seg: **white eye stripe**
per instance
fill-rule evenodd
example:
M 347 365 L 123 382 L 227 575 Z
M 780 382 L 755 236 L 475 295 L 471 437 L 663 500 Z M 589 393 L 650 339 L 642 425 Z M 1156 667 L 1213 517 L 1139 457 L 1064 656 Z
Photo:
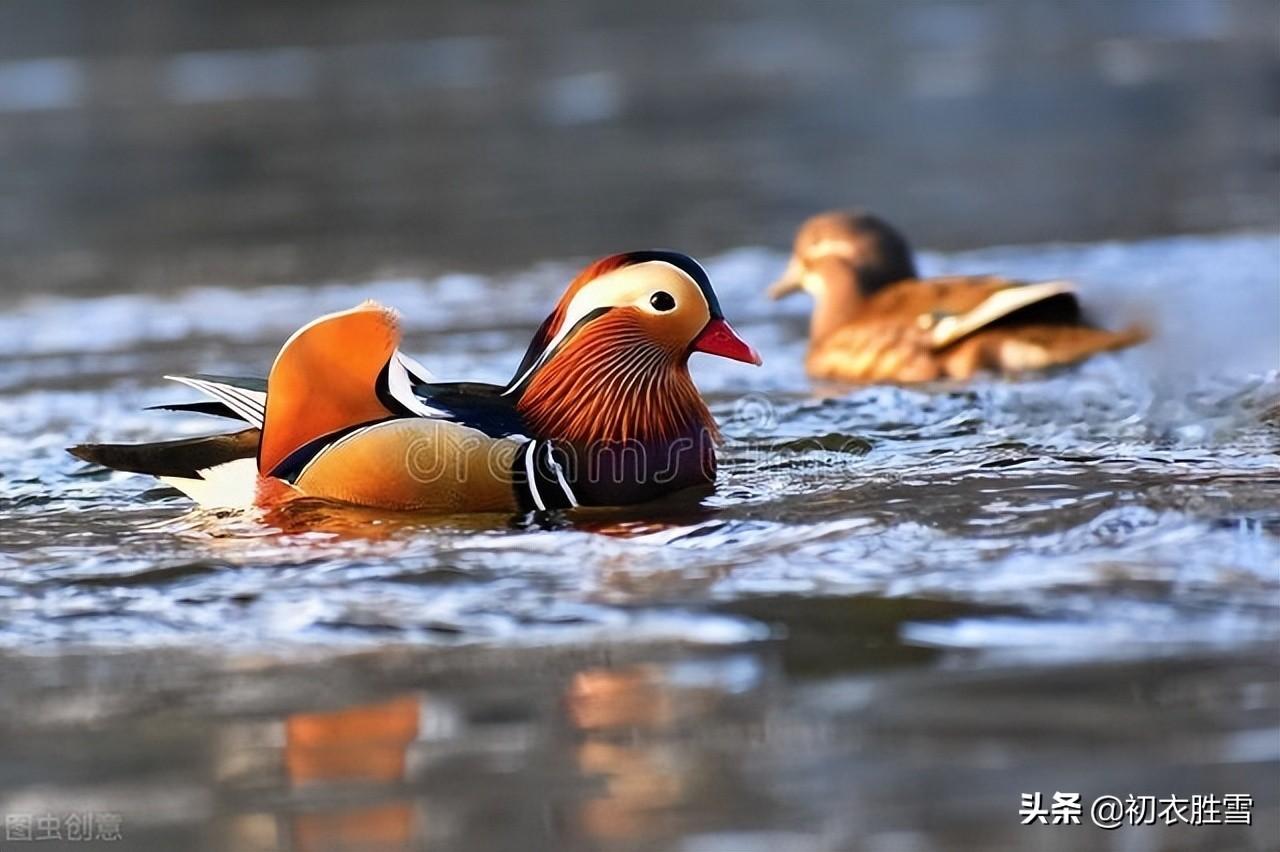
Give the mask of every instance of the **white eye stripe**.
M 858 253 L 857 248 L 851 241 L 839 239 L 824 239 L 814 243 L 801 254 L 807 260 L 817 260 L 829 257 L 837 257 L 852 261 L 857 259 Z
M 659 313 L 647 302 L 654 291 L 655 283 L 646 280 L 656 267 L 674 271 L 701 293 L 701 288 L 688 273 L 671 263 L 660 260 L 651 260 L 614 270 L 588 283 L 570 300 L 559 328 L 532 365 L 510 383 L 502 395 L 514 393 L 533 373 L 537 371 L 583 319 L 596 309 L 634 305 L 653 313 Z M 622 290 L 615 299 L 605 301 L 603 297 L 613 285 Z M 619 280 L 643 274 L 629 289 Z

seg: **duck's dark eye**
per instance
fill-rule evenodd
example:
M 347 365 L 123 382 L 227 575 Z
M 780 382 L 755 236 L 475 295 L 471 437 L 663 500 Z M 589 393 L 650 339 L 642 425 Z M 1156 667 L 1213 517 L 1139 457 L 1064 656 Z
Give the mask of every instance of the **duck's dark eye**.
M 650 299 L 651 306 L 657 311 L 664 312 L 672 310 L 676 305 L 675 299 L 668 293 L 664 291 L 658 291 L 653 294 Z

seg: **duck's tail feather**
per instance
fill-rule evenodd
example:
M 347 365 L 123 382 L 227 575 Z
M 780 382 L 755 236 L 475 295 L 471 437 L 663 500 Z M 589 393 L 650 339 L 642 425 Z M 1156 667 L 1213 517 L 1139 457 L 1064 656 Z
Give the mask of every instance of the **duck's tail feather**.
M 240 420 L 261 428 L 265 413 L 267 380 L 262 378 L 234 377 L 204 374 L 190 376 L 165 376 L 169 380 L 184 384 L 210 397 L 209 401 L 185 403 L 168 403 L 149 406 L 144 410 L 159 410 L 202 414 Z M 438 412 L 422 410 L 421 402 L 413 393 L 413 387 L 435 382 L 435 376 L 417 361 L 402 352 L 396 351 L 390 364 L 380 392 L 390 393 L 394 398 L 398 408 L 405 408 L 416 413 L 430 415 Z
M 1085 326 L 1035 326 L 1019 328 L 1003 335 L 997 330 L 992 331 L 986 347 L 993 368 L 1009 372 L 1050 368 L 1076 363 L 1096 354 L 1123 349 L 1145 341 L 1149 336 L 1149 331 L 1143 326 L 1135 325 L 1118 331 L 1113 331 Z
M 1110 351 L 1122 349 L 1143 343 L 1150 339 L 1152 332 L 1151 328 L 1146 324 L 1139 322 L 1130 325 L 1118 331 L 1104 331 L 1105 336 L 1101 342 L 1101 351 Z
M 256 427 L 234 433 L 139 444 L 84 444 L 71 447 L 68 451 L 75 457 L 116 470 L 153 475 L 182 491 L 204 507 L 244 508 L 252 505 L 257 477 L 255 460 L 261 433 Z
M 143 410 L 150 411 L 167 411 L 202 414 L 236 420 L 243 421 L 242 417 L 223 403 L 214 401 L 200 401 L 202 402 L 161 404 L 146 406 Z
M 200 403 L 154 406 L 158 408 L 213 414 L 242 420 L 260 428 L 264 422 L 266 403 L 266 381 L 259 378 L 230 377 L 210 375 L 178 376 L 169 375 L 164 378 L 189 386 L 214 400 L 216 404 Z
M 159 405 L 152 408 L 208 414 L 242 420 L 254 427 L 236 433 L 141 444 L 83 444 L 68 449 L 72 456 L 113 469 L 153 475 L 179 488 L 204 506 L 253 506 L 260 473 L 269 475 L 297 450 L 360 425 L 393 417 L 437 417 L 446 414 L 419 400 L 412 388 L 433 378 L 424 367 L 398 351 L 399 325 L 395 312 L 371 301 L 353 309 L 321 317 L 296 332 L 280 350 L 268 380 L 206 375 L 166 377 L 204 393 L 211 401 Z
M 251 428 L 234 433 L 138 444 L 81 444 L 69 448 L 68 452 L 77 458 L 117 470 L 161 476 L 175 476 L 198 477 L 200 471 L 236 459 L 256 456 L 261 430 Z

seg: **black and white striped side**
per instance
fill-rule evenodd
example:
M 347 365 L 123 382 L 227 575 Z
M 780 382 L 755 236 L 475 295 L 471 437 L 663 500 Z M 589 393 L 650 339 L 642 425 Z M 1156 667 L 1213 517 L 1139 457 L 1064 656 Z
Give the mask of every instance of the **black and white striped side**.
M 580 504 L 570 485 L 563 451 L 556 448 L 553 442 L 544 440 L 531 440 L 521 446 L 513 463 L 513 481 L 518 503 L 523 511 L 541 511 L 574 508 Z

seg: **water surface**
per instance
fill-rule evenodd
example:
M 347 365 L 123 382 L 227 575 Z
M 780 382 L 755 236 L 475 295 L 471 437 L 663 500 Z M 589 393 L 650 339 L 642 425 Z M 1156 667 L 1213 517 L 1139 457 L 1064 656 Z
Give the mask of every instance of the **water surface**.
M 926 257 L 927 269 L 1080 279 L 1088 305 L 1111 325 L 1143 320 L 1158 330 L 1150 345 L 1046 377 L 954 387 L 854 389 L 811 385 L 802 372 L 806 304 L 770 305 L 760 292 L 786 259 L 775 251 L 742 248 L 707 263 L 733 323 L 765 354 L 764 370 L 698 357 L 693 369 L 727 435 L 714 496 L 618 511 L 544 517 L 416 518 L 312 507 L 281 524 L 194 512 L 182 496 L 144 478 L 95 470 L 63 452 L 83 439 L 150 439 L 209 431 L 215 421 L 140 410 L 188 395 L 163 373 L 262 374 L 282 339 L 305 319 L 374 297 L 404 312 L 407 349 L 443 377 L 503 381 L 576 264 L 550 263 L 517 274 L 256 288 L 206 286 L 170 295 L 11 299 L 0 321 L 0 700 L 0 813 L 119 812 L 128 848 L 370 848 L 779 850 L 995 848 L 1264 849 L 1280 824 L 1280 666 L 1280 243 L 1270 234 L 995 250 Z M 1019 793 L 1253 793 L 1255 827 L 1161 827 L 1110 832 L 1018 826 Z

